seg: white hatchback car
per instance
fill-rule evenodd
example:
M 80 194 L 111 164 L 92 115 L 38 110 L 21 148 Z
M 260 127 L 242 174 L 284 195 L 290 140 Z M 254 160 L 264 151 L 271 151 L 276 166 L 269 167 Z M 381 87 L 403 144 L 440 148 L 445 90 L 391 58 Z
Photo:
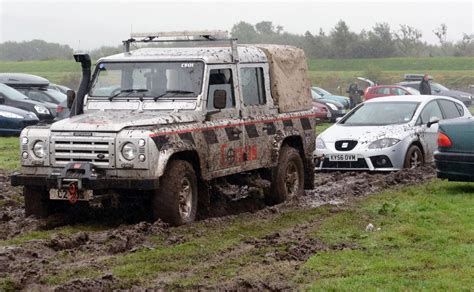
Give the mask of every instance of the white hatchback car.
M 316 139 L 316 149 L 314 153 L 317 170 L 353 170 L 392 171 L 404 168 L 412 168 L 432 159 L 433 152 L 437 147 L 438 120 L 472 116 L 470 112 L 462 102 L 449 97 L 420 95 L 412 96 L 389 96 L 372 99 L 361 104 L 355 108 L 338 122 L 320 134 Z

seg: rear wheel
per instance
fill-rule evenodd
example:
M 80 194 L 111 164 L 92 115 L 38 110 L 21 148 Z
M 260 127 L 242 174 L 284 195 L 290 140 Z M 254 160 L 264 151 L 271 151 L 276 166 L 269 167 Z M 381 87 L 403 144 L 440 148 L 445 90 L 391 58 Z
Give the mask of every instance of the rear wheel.
M 265 197 L 267 204 L 271 205 L 280 203 L 285 201 L 288 199 L 299 196 L 303 193 L 304 185 L 304 170 L 303 163 L 298 151 L 294 148 L 286 145 L 281 148 L 278 165 L 272 170 L 272 177 L 271 192 Z
M 172 160 L 169 163 L 163 176 L 161 177 L 159 189 L 155 191 L 152 204 L 154 219 L 160 219 L 172 225 L 180 225 L 189 223 L 194 221 L 197 211 L 197 194 L 198 194 L 196 174 L 192 166 L 189 162 L 181 160 Z
M 415 168 L 421 166 L 424 162 L 423 155 L 419 147 L 415 145 L 411 145 L 408 150 L 406 154 L 404 164 L 404 168 Z

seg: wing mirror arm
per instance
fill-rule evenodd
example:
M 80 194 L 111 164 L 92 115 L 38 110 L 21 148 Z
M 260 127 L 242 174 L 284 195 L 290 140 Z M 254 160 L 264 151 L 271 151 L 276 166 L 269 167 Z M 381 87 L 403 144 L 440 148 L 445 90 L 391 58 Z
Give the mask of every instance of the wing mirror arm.
M 435 124 L 439 123 L 440 119 L 436 117 L 432 117 L 431 119 L 430 117 L 430 121 L 427 123 L 427 127 L 429 128 L 434 124 Z

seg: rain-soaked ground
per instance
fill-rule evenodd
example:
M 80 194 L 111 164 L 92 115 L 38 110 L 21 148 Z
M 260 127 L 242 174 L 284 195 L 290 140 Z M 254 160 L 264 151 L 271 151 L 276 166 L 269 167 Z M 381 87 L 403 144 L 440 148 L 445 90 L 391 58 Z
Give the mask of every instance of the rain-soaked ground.
M 172 245 L 182 243 L 189 228 L 183 227 L 171 228 L 161 222 L 150 223 L 141 208 L 133 208 L 136 212 L 128 210 L 94 210 L 85 212 L 72 210 L 66 214 L 50 216 L 46 219 L 25 218 L 20 189 L 11 187 L 9 181 L 8 172 L 0 170 L 0 278 L 8 278 L 15 289 L 55 289 L 61 291 L 76 289 L 101 289 L 114 286 L 119 280 L 111 274 L 105 274 L 98 278 L 85 278 L 73 280 L 55 287 L 40 281 L 45 274 L 58 274 L 63 268 L 86 267 L 100 268 L 104 261 L 98 260 L 111 256 L 128 254 L 142 248 L 153 248 L 152 236 L 162 236 L 167 244 Z M 266 208 L 261 193 L 250 188 L 236 188 L 227 192 L 227 196 L 214 195 L 207 217 L 200 220 L 205 223 L 223 225 L 231 221 L 236 214 L 246 214 L 250 220 L 264 220 L 272 217 L 276 213 L 313 208 L 328 204 L 342 206 L 353 199 L 386 189 L 421 183 L 435 177 L 435 172 L 432 166 L 384 174 L 379 173 L 373 174 L 361 172 L 333 172 L 316 174 L 314 190 L 306 190 L 304 196 L 281 205 Z M 285 261 L 296 267 L 305 261 L 317 250 L 357 248 L 343 244 L 328 246 L 312 238 L 306 237 L 304 230 L 314 223 L 311 220 L 280 232 L 270 234 L 260 239 L 249 237 L 242 241 L 242 245 L 216 254 L 205 261 L 218 263 L 240 248 L 278 246 L 290 239 L 297 240 L 297 244 L 292 244 L 285 252 L 275 251 L 269 255 L 277 262 Z M 25 240 L 17 244 L 14 240 L 33 234 L 38 231 L 53 230 L 58 227 L 78 223 L 91 226 L 90 231 L 85 231 L 53 234 L 52 238 Z M 233 289 L 238 288 L 277 289 L 292 288 L 285 286 L 285 280 L 272 279 L 273 283 L 244 283 L 236 277 L 235 281 L 223 283 L 216 287 L 203 287 L 211 289 L 216 288 Z M 154 288 L 166 287 L 155 283 L 150 286 Z M 201 236 L 200 231 L 193 231 Z M 190 274 L 189 270 L 182 273 Z M 99 224 L 100 228 L 93 228 Z

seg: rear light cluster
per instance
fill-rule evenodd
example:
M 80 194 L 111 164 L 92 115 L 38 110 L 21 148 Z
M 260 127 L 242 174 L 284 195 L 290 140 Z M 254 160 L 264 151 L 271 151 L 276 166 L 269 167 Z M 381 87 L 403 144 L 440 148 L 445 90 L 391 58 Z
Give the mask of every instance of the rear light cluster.
M 442 132 L 438 132 L 438 137 L 437 142 L 439 147 L 449 148 L 452 147 L 452 142 L 450 138 L 444 133 Z

